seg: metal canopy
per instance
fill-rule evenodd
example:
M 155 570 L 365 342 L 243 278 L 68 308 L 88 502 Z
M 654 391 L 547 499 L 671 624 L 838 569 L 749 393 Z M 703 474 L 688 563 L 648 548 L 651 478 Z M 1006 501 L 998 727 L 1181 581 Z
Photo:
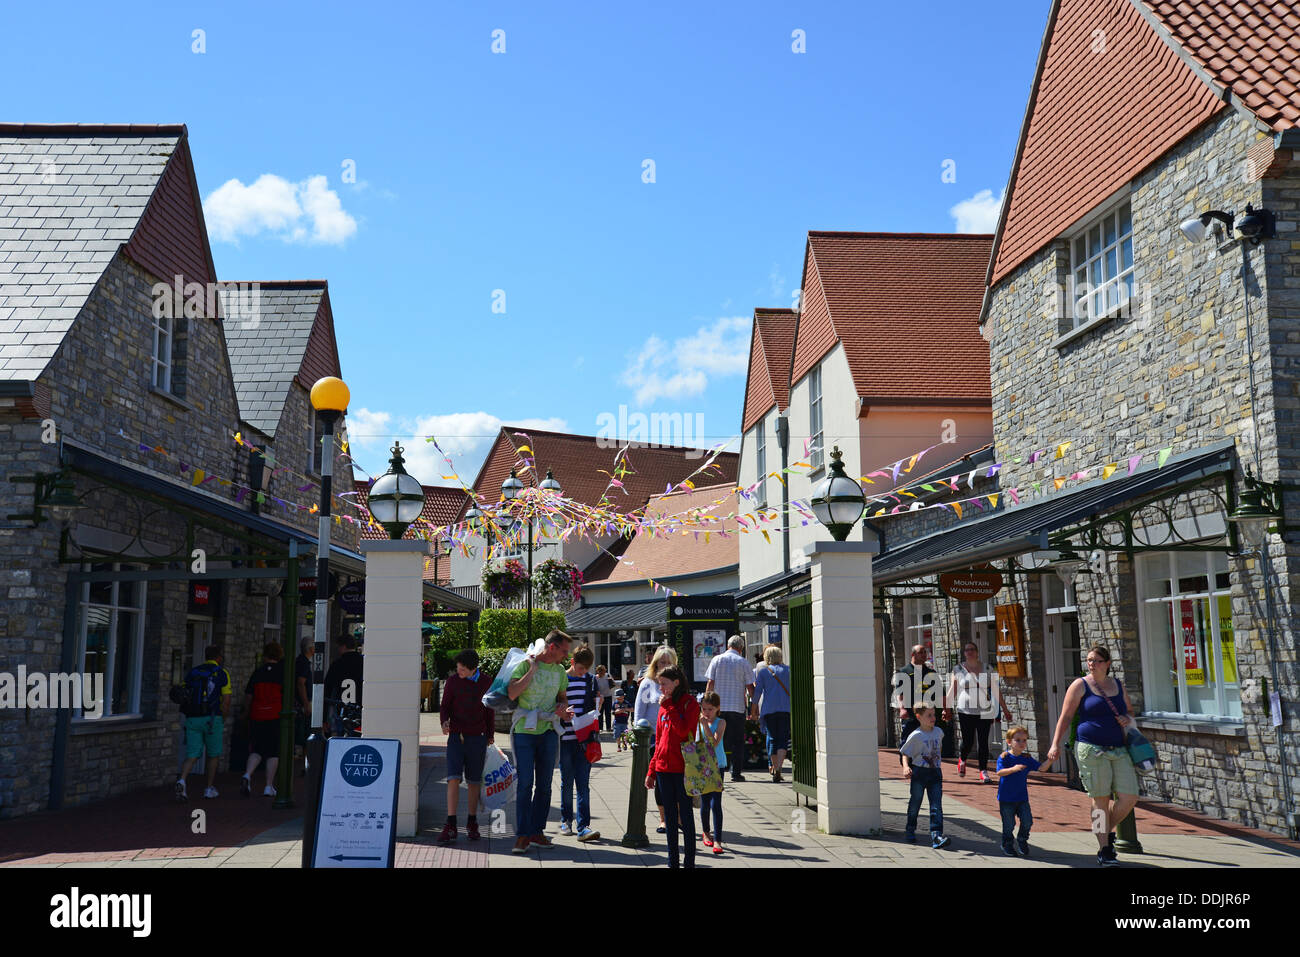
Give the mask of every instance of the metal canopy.
M 1027 552 L 1049 548 L 1049 535 L 1105 513 L 1126 502 L 1148 495 L 1195 484 L 1199 480 L 1222 474 L 1230 478 L 1235 458 L 1234 443 L 1230 440 L 1170 458 L 1163 467 L 1151 467 L 1118 479 L 1097 479 L 1067 493 L 1048 497 L 1042 501 L 1006 509 L 907 543 L 884 554 L 873 563 L 873 580 L 878 586 L 901 582 L 937 571 L 965 567 Z
M 665 598 L 579 607 L 565 615 L 565 631 L 588 632 L 607 632 L 629 630 L 642 630 L 666 627 L 667 603 Z

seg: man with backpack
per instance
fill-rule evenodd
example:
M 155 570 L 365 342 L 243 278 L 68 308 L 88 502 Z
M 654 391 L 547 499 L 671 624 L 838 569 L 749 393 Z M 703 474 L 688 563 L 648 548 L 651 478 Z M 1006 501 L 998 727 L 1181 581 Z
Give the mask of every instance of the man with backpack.
M 249 753 L 245 771 L 240 783 L 241 796 L 250 798 L 252 786 L 251 777 L 260 762 L 265 761 L 266 783 L 263 796 L 276 796 L 276 790 L 273 783 L 279 760 L 284 665 L 282 649 L 277 642 L 269 642 L 264 646 L 263 663 L 250 678 L 245 691 L 245 709 L 249 717 Z
M 187 801 L 186 779 L 200 756 L 206 751 L 206 783 L 205 798 L 212 799 L 218 796 L 214 781 L 223 746 L 224 722 L 229 713 L 231 686 L 229 674 L 222 666 L 223 653 L 217 645 L 209 645 L 204 650 L 205 661 L 191 670 L 184 681 L 185 700 L 181 707 L 184 716 L 186 758 L 175 784 L 175 794 L 178 801 Z

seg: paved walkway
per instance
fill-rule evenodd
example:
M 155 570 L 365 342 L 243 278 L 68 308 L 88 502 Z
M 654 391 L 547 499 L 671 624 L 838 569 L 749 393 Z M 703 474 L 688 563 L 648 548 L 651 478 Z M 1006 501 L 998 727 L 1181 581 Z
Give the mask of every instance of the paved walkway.
M 880 752 L 883 834 L 875 838 L 838 837 L 818 833 L 815 810 L 800 805 L 789 783 L 775 786 L 761 771 L 750 773 L 745 783 L 728 784 L 724 799 L 726 855 L 716 856 L 698 843 L 698 864 L 709 867 L 978 866 L 1025 868 L 1095 867 L 1095 839 L 1087 831 L 1089 803 L 1083 794 L 1067 789 L 1058 775 L 1033 775 L 1030 786 L 1034 817 L 1031 860 L 1002 856 L 994 784 L 980 785 L 973 774 L 959 779 L 952 764 L 945 767 L 944 808 L 949 847 L 939 851 L 901 841 L 908 793 L 895 753 Z M 235 774 L 218 777 L 220 797 L 212 802 L 171 803 L 169 788 L 139 793 L 88 807 L 0 822 L 0 866 L 221 867 L 298 867 L 301 853 L 301 819 L 293 811 L 271 811 L 269 798 L 239 799 Z M 600 841 L 586 845 L 558 836 L 559 772 L 555 772 L 548 834 L 556 845 L 517 856 L 510 853 L 513 842 L 513 804 L 495 820 L 481 815 L 482 841 L 468 843 L 463 828 L 467 795 L 462 789 L 460 841 L 445 848 L 434 841 L 445 817 L 445 742 L 434 715 L 422 715 L 421 834 L 398 844 L 398 867 L 482 867 L 665 866 L 668 852 L 652 806 L 646 820 L 651 846 L 637 851 L 619 845 L 626 828 L 631 755 L 605 742 L 606 758 L 592 768 L 592 825 L 603 833 Z M 1136 815 L 1143 855 L 1120 855 L 1125 867 L 1300 866 L 1300 845 L 1158 805 L 1143 804 Z M 192 834 L 193 810 L 205 810 L 207 833 Z

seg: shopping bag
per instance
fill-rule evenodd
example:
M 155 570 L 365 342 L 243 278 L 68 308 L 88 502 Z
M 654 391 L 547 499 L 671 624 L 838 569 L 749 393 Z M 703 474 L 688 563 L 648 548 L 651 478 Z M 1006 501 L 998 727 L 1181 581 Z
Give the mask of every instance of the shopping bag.
M 498 713 L 510 713 L 517 709 L 517 699 L 511 699 L 507 692 L 513 671 L 529 655 L 524 649 L 512 648 L 507 652 L 502 666 L 482 700 L 484 706 Z
M 1153 745 L 1134 727 L 1130 725 L 1127 736 L 1127 751 L 1138 773 L 1149 773 L 1155 770 L 1158 759 Z
M 722 783 L 714 749 L 708 746 L 697 729 L 696 735 L 692 740 L 683 742 L 681 748 L 684 766 L 684 783 L 687 794 L 693 797 L 722 790 Z
M 489 812 L 504 809 L 515 793 L 517 781 L 517 773 L 509 760 L 497 745 L 489 744 L 487 748 L 484 770 L 482 794 L 482 801 Z

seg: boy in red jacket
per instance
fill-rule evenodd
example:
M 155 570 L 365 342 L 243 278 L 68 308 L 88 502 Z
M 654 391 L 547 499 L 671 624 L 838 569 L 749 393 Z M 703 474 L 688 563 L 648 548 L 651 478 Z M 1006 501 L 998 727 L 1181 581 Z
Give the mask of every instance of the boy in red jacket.
M 663 804 L 669 849 L 669 867 L 679 868 L 678 831 L 679 825 L 685 836 L 685 868 L 695 868 L 695 837 L 692 801 L 686 791 L 684 778 L 685 766 L 681 750 L 682 743 L 693 740 L 700 720 L 700 706 L 690 691 L 681 668 L 672 665 L 659 673 L 658 681 L 662 694 L 656 728 L 655 749 L 645 783 L 648 790 L 657 787 Z
M 469 839 L 474 842 L 480 838 L 476 816 L 479 800 L 487 747 L 494 739 L 495 713 L 482 704 L 482 699 L 491 686 L 492 677 L 479 670 L 479 658 L 476 651 L 467 648 L 455 657 L 456 671 L 446 678 L 440 709 L 441 729 L 448 736 L 447 751 L 447 796 L 448 818 L 438 840 L 442 845 L 456 841 L 457 831 L 456 815 L 461 777 L 465 778 L 469 792 L 469 804 L 466 828 Z

